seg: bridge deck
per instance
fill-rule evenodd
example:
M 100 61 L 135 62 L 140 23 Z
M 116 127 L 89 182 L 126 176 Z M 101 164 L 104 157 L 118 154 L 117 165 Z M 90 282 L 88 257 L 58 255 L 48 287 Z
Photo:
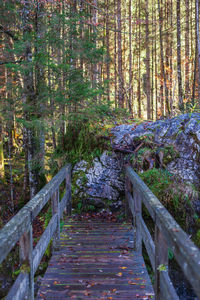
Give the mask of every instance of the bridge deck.
M 61 241 L 60 250 L 54 253 L 50 261 L 49 266 L 41 283 L 36 299 L 102 299 L 154 299 L 153 289 L 141 254 L 133 251 L 133 232 L 130 224 L 122 225 L 122 224 L 103 221 L 90 221 L 85 220 L 81 222 L 73 221 L 66 223 L 61 234 Z

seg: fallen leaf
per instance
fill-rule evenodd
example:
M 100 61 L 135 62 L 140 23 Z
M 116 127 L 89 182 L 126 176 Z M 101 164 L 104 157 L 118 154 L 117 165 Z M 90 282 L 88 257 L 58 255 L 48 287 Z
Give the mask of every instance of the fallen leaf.
M 138 284 L 131 281 L 129 281 L 127 282 L 131 285 L 136 285 Z
M 89 291 L 85 291 L 84 294 L 86 296 L 90 296 L 90 295 Z

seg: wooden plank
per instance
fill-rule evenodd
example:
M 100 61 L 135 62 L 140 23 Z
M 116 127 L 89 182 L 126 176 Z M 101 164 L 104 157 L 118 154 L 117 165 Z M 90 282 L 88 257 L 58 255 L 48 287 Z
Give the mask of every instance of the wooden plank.
M 89 221 L 73 225 L 73 222 L 67 223 L 62 232 L 61 237 L 64 245 L 59 251 L 55 252 L 50 262 L 46 273 L 43 279 L 36 299 L 68 299 L 104 299 L 141 299 L 153 299 L 154 295 L 153 289 L 141 254 L 133 251 L 133 239 L 132 230 L 127 230 L 120 224 L 111 224 L 102 219 L 102 231 L 100 223 L 93 224 Z M 68 244 L 73 240 L 73 245 Z M 133 226 L 126 226 L 131 228 Z M 107 241 L 105 244 L 105 237 Z
M 142 251 L 142 243 L 141 226 L 141 219 L 142 207 L 142 203 L 140 194 L 136 191 L 134 191 L 134 199 L 135 217 L 135 227 L 134 244 L 135 250 L 141 253 Z
M 69 192 L 69 197 L 66 208 L 67 215 L 69 215 L 70 217 L 72 210 L 71 194 L 71 165 L 66 175 L 66 190 L 70 191 Z
M 52 196 L 51 201 L 52 199 L 52 215 L 56 215 L 56 222 L 57 224 L 56 229 L 53 236 L 53 247 L 52 245 L 53 251 L 58 249 L 59 245 L 60 237 L 60 218 L 59 201 L 59 189 L 57 189 Z
M 168 274 L 166 271 L 161 271 L 160 274 L 160 299 L 163 300 L 179 300 L 179 298 L 177 294 Z
M 189 238 L 185 232 L 181 228 L 157 198 L 134 171 L 131 167 L 127 167 L 126 171 L 132 183 L 135 190 L 141 194 L 142 200 L 144 204 L 148 210 L 152 218 L 156 223 L 159 228 L 163 233 L 168 244 L 174 253 L 176 259 L 183 271 L 186 277 L 189 281 L 194 289 L 198 297 L 200 297 L 200 251 Z
M 160 229 L 164 234 L 169 246 L 172 250 L 176 259 L 185 275 L 193 287 L 198 297 L 200 298 L 200 252 L 199 250 L 190 239 L 188 235 L 184 232 L 169 213 L 168 211 L 164 210 L 157 210 L 157 223 Z
M 66 210 L 66 207 L 69 200 L 70 202 L 70 197 L 71 195 L 70 190 L 67 190 L 62 199 L 60 203 L 59 204 L 60 215 L 62 215 L 64 210 Z
M 130 166 L 126 168 L 127 175 L 128 175 L 131 182 L 133 186 L 133 190 L 139 192 L 142 198 L 143 203 L 144 203 L 148 210 L 153 220 L 155 221 L 155 210 L 156 206 L 160 204 L 159 200 L 156 197 L 150 190 L 137 174 L 135 173 L 133 169 Z
M 0 263 L 5 259 L 14 246 L 19 240 L 22 234 L 28 231 L 29 231 L 30 227 L 31 220 L 29 211 L 24 207 L 0 230 Z
M 161 290 L 160 279 L 161 269 L 164 268 L 165 268 L 167 273 L 168 273 L 168 250 L 167 243 L 162 233 L 156 225 L 155 226 L 155 288 L 156 300 L 161 300 Z
M 140 219 L 141 225 L 141 232 L 143 239 L 144 244 L 148 254 L 151 264 L 153 271 L 155 271 L 155 246 L 153 240 L 149 231 L 144 221 L 141 216 L 141 221 Z
M 52 238 L 57 226 L 57 216 L 55 215 L 53 215 L 47 227 L 43 233 L 39 241 L 35 247 L 33 251 L 33 271 L 35 275 L 35 273 L 44 254 L 51 239 Z
M 20 259 L 21 265 L 23 265 L 27 268 L 25 269 L 29 269 L 29 279 L 28 292 L 29 300 L 33 300 L 34 298 L 34 282 L 33 263 L 33 237 L 32 226 L 31 224 L 29 232 L 24 233 L 21 237 L 19 241 L 19 245 Z
M 63 181 L 65 178 L 67 173 L 71 172 L 71 165 L 68 164 L 59 171 L 47 185 L 33 198 L 27 203 L 25 207 L 27 207 L 32 213 L 33 219 L 37 216 L 42 209 L 55 192 L 56 190 Z
M 131 202 L 129 199 L 129 197 L 132 197 L 131 192 L 132 194 L 132 186 L 131 181 L 130 181 L 128 176 L 125 176 L 125 201 L 124 205 L 125 209 L 125 214 L 126 220 L 128 220 L 131 214 L 131 212 L 133 216 L 133 212 L 131 210 L 130 212 Z M 130 201 L 130 205 L 129 203 Z
M 11 288 L 7 296 L 6 295 L 6 300 L 20 300 L 24 299 L 27 294 L 29 285 L 29 275 L 26 273 L 20 273 L 15 282 Z
M 21 236 L 23 234 L 29 230 L 31 222 L 38 214 L 47 202 L 55 190 L 61 183 L 65 178 L 66 174 L 70 174 L 71 170 L 71 165 L 68 164 L 60 170 L 60 171 L 41 191 L 32 199 L 0 230 L 0 264 L 4 260 Z
M 130 192 L 127 192 L 126 195 L 127 200 L 129 204 L 129 207 L 133 217 L 135 217 L 134 202 L 134 200 Z

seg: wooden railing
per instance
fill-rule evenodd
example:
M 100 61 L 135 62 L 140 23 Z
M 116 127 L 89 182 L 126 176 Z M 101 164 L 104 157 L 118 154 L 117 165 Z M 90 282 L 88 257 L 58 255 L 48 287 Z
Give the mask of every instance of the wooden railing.
M 21 265 L 21 271 L 9 292 L 5 300 L 18 300 L 26 298 L 30 299 L 34 299 L 34 275 L 47 248 L 52 238 L 54 249 L 58 244 L 60 237 L 60 219 L 65 209 L 69 215 L 71 212 L 71 166 L 67 165 L 61 169 L 57 175 L 31 200 L 6 224 L 0 232 L 0 264 L 5 259 L 15 245 L 19 240 L 19 246 Z M 32 225 L 33 221 L 50 199 L 51 199 L 52 211 L 52 217 L 49 222 L 47 227 L 43 233 L 35 247 L 33 249 L 33 244 Z M 60 202 L 59 191 L 60 185 L 65 181 L 65 193 Z
M 154 287 L 156 299 L 163 300 L 175 300 L 179 298 L 176 292 L 168 274 L 168 249 L 172 250 L 176 260 L 180 266 L 183 272 L 193 288 L 200 300 L 200 252 L 187 235 L 180 227 L 174 219 L 140 178 L 129 165 L 126 169 L 126 198 L 129 204 L 129 207 L 133 217 L 134 223 L 134 242 L 135 250 L 141 252 L 142 250 L 142 243 L 144 244 L 150 260 L 155 276 L 155 285 Z M 142 217 L 142 203 L 146 208 L 155 224 L 154 241 Z

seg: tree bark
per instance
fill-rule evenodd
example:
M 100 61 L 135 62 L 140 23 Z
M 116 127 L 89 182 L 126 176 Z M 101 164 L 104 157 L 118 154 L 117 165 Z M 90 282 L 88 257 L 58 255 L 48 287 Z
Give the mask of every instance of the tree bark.
M 133 89 L 132 86 L 133 75 L 132 64 L 132 9 L 131 0 L 129 0 L 129 83 L 128 104 L 129 111 L 131 115 L 133 115 L 132 98 Z M 137 11 L 137 6 L 136 9 Z
M 122 28 L 121 23 L 121 0 L 117 0 L 117 20 L 118 28 L 117 26 L 118 34 L 118 104 L 120 108 L 124 108 L 124 90 L 123 92 L 124 84 L 123 79 L 122 62 L 122 36 L 121 32 Z
M 160 4 L 160 0 L 158 0 L 158 4 L 159 20 L 159 29 L 160 45 L 161 67 L 162 77 L 164 85 L 165 91 L 165 97 L 168 114 L 170 111 L 168 96 L 168 89 L 166 79 L 165 69 L 164 64 L 164 56 L 163 45 L 162 28 L 162 14 Z M 163 108 L 162 111 L 163 113 Z M 163 106 L 163 103 L 162 104 Z
M 200 44 L 199 27 L 199 0 L 196 0 L 196 36 L 197 42 L 196 40 L 197 44 L 197 52 L 198 68 L 198 101 L 200 106 Z
M 146 38 L 145 42 L 146 52 L 146 87 L 147 105 L 147 118 L 148 120 L 151 119 L 151 90 L 150 85 L 151 87 L 150 78 L 150 56 L 149 39 L 149 2 L 150 1 L 146 0 L 145 13 L 145 17 L 146 25 L 145 23 L 146 33 Z
M 189 0 L 185 0 L 185 12 L 186 16 L 185 31 L 185 98 L 188 103 L 189 99 L 190 93 L 189 76 L 189 58 L 190 54 L 189 49 L 189 37 L 190 39 L 189 30 Z
M 178 91 L 179 103 L 179 107 L 180 111 L 184 111 L 183 97 L 182 84 L 182 80 L 181 63 L 181 32 L 180 15 L 180 0 L 177 0 L 177 5 L 176 9 L 177 15 L 177 65 L 178 83 Z
M 35 134 L 32 122 L 32 112 L 30 111 L 32 107 L 35 107 L 35 94 L 33 74 L 32 55 L 32 47 L 30 39 L 30 31 L 32 27 L 30 20 L 31 11 L 30 4 L 30 0 L 24 0 L 23 9 L 22 8 L 23 31 L 24 51 L 25 55 L 26 69 L 24 73 L 24 94 L 25 104 L 24 115 L 26 122 L 28 125 L 26 128 L 27 136 L 28 162 L 29 178 L 30 198 L 34 197 L 37 192 L 37 177 L 35 165 L 36 164 L 35 157 L 35 151 L 36 147 L 35 142 Z

